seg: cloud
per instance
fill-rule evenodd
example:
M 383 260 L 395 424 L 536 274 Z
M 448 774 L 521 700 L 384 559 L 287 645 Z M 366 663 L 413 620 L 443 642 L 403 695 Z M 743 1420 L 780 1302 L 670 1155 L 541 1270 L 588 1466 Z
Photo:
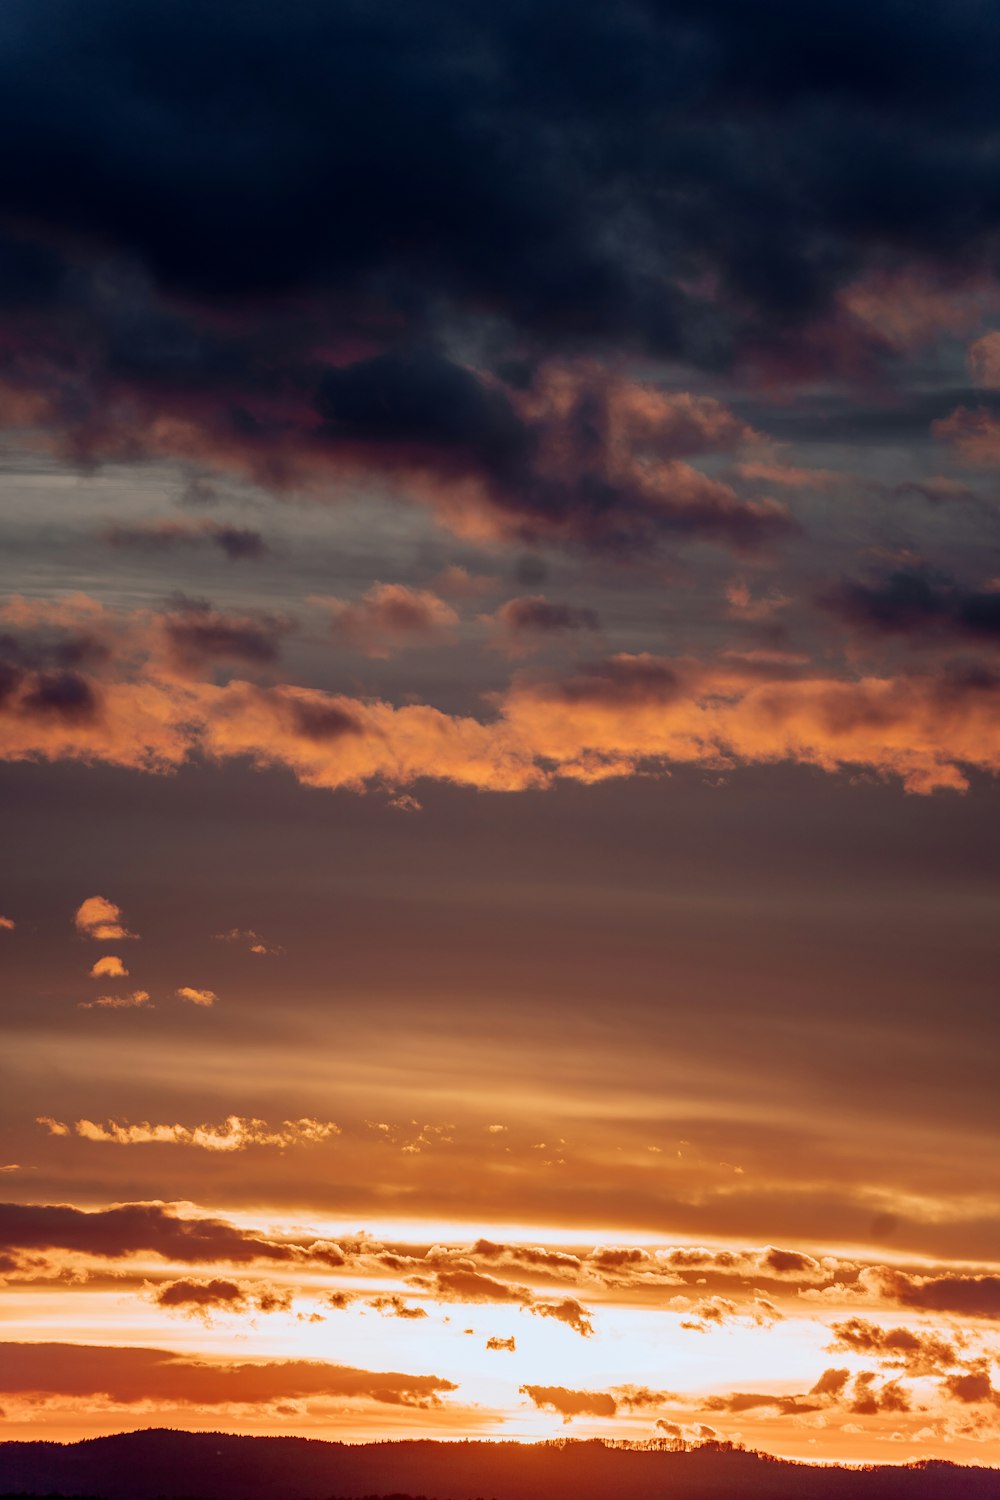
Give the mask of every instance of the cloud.
M 322 1241 L 280 1241 L 268 1239 L 214 1218 L 182 1215 L 163 1203 L 124 1204 L 101 1210 L 87 1211 L 66 1205 L 6 1204 L 0 1204 L 0 1245 L 9 1251 L 63 1250 L 115 1260 L 143 1252 L 154 1252 L 167 1261 L 193 1265 L 215 1263 L 241 1265 L 254 1262 L 340 1266 L 346 1257 L 337 1245 Z M 54 1122 L 53 1134 L 68 1135 L 68 1128 Z
M 676 1401 L 680 1398 L 676 1392 L 651 1389 L 643 1386 L 623 1385 L 614 1388 L 612 1393 L 620 1407 L 627 1410 L 643 1410 L 659 1407 Z
M 959 1357 L 955 1343 L 936 1333 L 899 1327 L 887 1329 L 859 1318 L 831 1325 L 836 1340 L 829 1348 L 862 1355 L 874 1355 L 886 1367 L 900 1369 L 913 1376 L 933 1374 L 958 1362 Z
M 93 896 L 84 900 L 75 913 L 74 922 L 78 932 L 97 941 L 117 941 L 137 937 L 125 927 L 121 908 L 103 896 Z
M 421 1306 L 406 1303 L 404 1299 L 398 1295 L 388 1295 L 370 1298 L 367 1303 L 369 1307 L 383 1315 L 408 1320 L 418 1320 L 428 1317 L 427 1310 Z
M 96 960 L 90 970 L 90 976 L 97 978 L 108 978 L 127 977 L 129 972 L 125 967 L 121 958 L 113 955 L 106 955 Z
M 474 1268 L 470 1261 L 460 1265 L 435 1271 L 432 1275 L 416 1274 L 409 1277 L 412 1284 L 427 1289 L 435 1300 L 468 1304 L 481 1303 L 514 1304 L 537 1316 L 561 1322 L 582 1337 L 590 1337 L 594 1331 L 589 1312 L 574 1299 L 568 1298 L 555 1302 L 538 1301 L 531 1288 L 495 1277 Z
M 207 1317 L 214 1312 L 230 1312 L 242 1314 L 255 1311 L 260 1313 L 289 1312 L 292 1307 L 292 1295 L 289 1291 L 266 1284 L 241 1282 L 218 1278 L 207 1280 L 181 1279 L 161 1284 L 152 1292 L 152 1301 L 159 1307 L 193 1316 Z
M 905 566 L 868 584 L 849 580 L 823 599 L 828 608 L 853 627 L 870 635 L 908 637 L 922 646 L 935 636 L 948 640 L 1000 642 L 1000 587 L 964 588 L 946 575 L 927 568 Z
M 953 1399 L 965 1404 L 990 1403 L 1000 1407 L 1000 1391 L 992 1386 L 988 1366 L 985 1362 L 964 1373 L 947 1376 L 941 1384 L 941 1391 Z
M 972 468 L 992 469 L 1000 465 L 1000 418 L 991 410 L 985 407 L 972 408 L 960 406 L 944 417 L 932 422 L 932 432 L 935 437 L 949 444 L 959 461 Z
M 453 639 L 453 630 L 459 618 L 455 610 L 431 591 L 414 589 L 402 584 L 375 583 L 359 601 L 352 603 L 332 598 L 311 597 L 310 602 L 328 611 L 335 635 L 372 658 L 388 658 L 394 651 L 408 647 L 445 643 Z
M 496 576 L 473 573 L 462 565 L 450 564 L 441 571 L 433 581 L 435 591 L 441 598 L 463 600 L 474 599 L 495 591 L 500 587 L 500 581 Z
M 719 1296 L 708 1297 L 694 1302 L 688 1297 L 679 1295 L 670 1299 L 669 1306 L 689 1314 L 689 1318 L 681 1323 L 682 1328 L 703 1332 L 711 1326 L 723 1326 L 739 1319 L 746 1319 L 759 1327 L 771 1326 L 775 1322 L 781 1320 L 782 1315 L 774 1304 L 763 1297 L 755 1296 L 739 1304 L 730 1299 Z
M 111 547 L 146 551 L 155 553 L 181 547 L 211 546 L 221 551 L 230 561 L 255 560 L 266 556 L 270 550 L 260 532 L 250 528 L 238 527 L 208 520 L 199 522 L 162 521 L 143 524 L 114 525 L 104 534 Z
M 820 1410 L 819 1404 L 801 1395 L 787 1395 L 763 1392 L 733 1392 L 725 1395 L 704 1397 L 702 1404 L 707 1411 L 739 1413 L 771 1409 L 783 1415 L 793 1415 Z
M 213 609 L 205 600 L 181 599 L 173 610 L 159 617 L 158 623 L 170 667 L 183 675 L 196 675 L 220 662 L 234 662 L 253 667 L 266 667 L 278 660 L 280 639 L 294 629 L 293 623 L 283 616 L 258 612 L 233 614 Z
M 528 1396 L 538 1409 L 555 1411 L 567 1423 L 577 1416 L 588 1416 L 608 1418 L 614 1417 L 617 1412 L 617 1402 L 608 1392 L 572 1390 L 561 1386 L 547 1386 L 526 1384 L 519 1387 L 519 1393 Z
M 533 1294 L 529 1288 L 504 1281 L 472 1269 L 459 1268 L 452 1270 L 437 1271 L 431 1278 L 411 1277 L 415 1284 L 427 1286 L 435 1300 L 468 1303 L 507 1303 L 526 1306 L 533 1300 Z
M 284 953 L 283 947 L 266 942 L 262 936 L 252 929 L 233 928 L 227 931 L 214 934 L 215 940 L 230 943 L 236 943 L 247 947 L 248 951 L 256 956 L 272 956 Z
M 206 1124 L 190 1127 L 179 1124 L 121 1123 L 113 1121 L 101 1124 L 85 1119 L 77 1120 L 71 1129 L 79 1136 L 93 1142 L 122 1145 L 171 1144 L 218 1152 L 241 1151 L 251 1146 L 276 1146 L 281 1148 L 327 1141 L 341 1133 L 337 1123 L 308 1118 L 286 1121 L 279 1127 L 271 1127 L 264 1121 L 231 1115 L 219 1124 Z M 41 1117 L 38 1122 L 46 1124 L 52 1134 L 67 1135 L 71 1127 Z
M 486 1341 L 485 1347 L 487 1351 L 502 1352 L 516 1352 L 516 1344 L 514 1336 L 503 1337 L 497 1336 L 491 1336 Z
M 493 615 L 481 616 L 482 620 L 492 628 L 495 645 L 516 655 L 531 649 L 540 639 L 582 631 L 596 631 L 599 627 L 599 619 L 596 612 L 592 609 L 551 602 L 540 595 L 516 597 L 507 601 Z
M 176 989 L 176 998 L 201 1007 L 211 1007 L 217 1002 L 218 996 L 211 990 L 186 986 Z
M 79 1002 L 78 1008 L 87 1009 L 95 1008 L 120 1009 L 154 1008 L 148 991 L 138 989 L 130 993 L 116 996 L 103 995 L 93 999 Z
M 437 1376 L 368 1371 L 316 1361 L 294 1360 L 225 1361 L 182 1356 L 154 1348 L 105 1347 L 53 1343 L 20 1344 L 5 1342 L 0 1367 L 0 1392 L 6 1395 L 101 1397 L 120 1406 L 152 1401 L 164 1405 L 220 1405 L 234 1403 L 260 1405 L 287 1398 L 321 1398 L 366 1399 L 385 1404 L 421 1407 L 435 1406 L 442 1395 L 458 1389 L 455 1384 Z
M 15 930 L 16 924 L 13 920 L 8 917 L 0 915 L 0 930 L 11 931 Z
M 260 766 L 285 766 L 306 786 L 361 788 L 373 782 L 397 791 L 424 776 L 495 792 L 545 787 L 562 778 L 588 783 L 686 764 L 706 766 L 792 762 L 834 771 L 848 767 L 898 777 L 911 793 L 966 789 L 969 768 L 995 772 L 1000 766 L 1000 675 L 977 663 L 948 662 L 936 669 L 862 676 L 809 667 L 799 658 L 757 659 L 738 653 L 705 660 L 622 652 L 583 664 L 570 675 L 517 674 L 483 718 L 446 713 L 426 704 L 354 698 L 298 687 L 231 680 L 222 684 L 165 672 L 155 652 L 144 662 L 101 683 L 103 710 L 99 723 L 45 722 L 22 716 L 16 697 L 0 707 L 5 758 L 78 759 L 160 771 L 176 767 L 199 755 L 217 763 L 239 757 Z
M 960 1316 L 993 1320 L 1000 1319 L 1000 1275 L 991 1274 L 973 1275 L 914 1275 L 892 1268 L 882 1268 L 871 1278 L 883 1296 L 900 1305 L 929 1312 L 948 1313 Z
M 536 1302 L 528 1305 L 528 1311 L 536 1316 L 553 1319 L 563 1323 L 581 1336 L 586 1337 L 592 1336 L 594 1331 L 590 1313 L 574 1299 L 568 1298 L 554 1303 Z

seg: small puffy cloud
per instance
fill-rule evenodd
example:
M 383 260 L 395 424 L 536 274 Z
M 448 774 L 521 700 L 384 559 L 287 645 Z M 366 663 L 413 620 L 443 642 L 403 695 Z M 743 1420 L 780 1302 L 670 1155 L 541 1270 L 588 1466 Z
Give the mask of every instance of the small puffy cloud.
M 378 583 L 373 585 L 358 602 L 349 602 L 334 598 L 314 597 L 309 601 L 329 611 L 333 633 L 371 658 L 387 658 L 396 650 L 412 646 L 444 643 L 452 639 L 452 632 L 459 618 L 455 610 L 432 591 L 414 589 L 403 584 Z
M 546 1386 L 527 1384 L 519 1387 L 519 1393 L 528 1396 L 535 1406 L 542 1410 L 550 1410 L 560 1415 L 566 1424 L 578 1416 L 589 1416 L 611 1418 L 617 1414 L 617 1404 L 613 1396 L 607 1392 L 575 1390 L 560 1386 Z
M 656 1429 L 680 1448 L 685 1448 L 719 1440 L 719 1431 L 707 1424 L 680 1424 L 660 1419 L 655 1424 Z
M 216 610 L 205 600 L 180 598 L 175 601 L 175 607 L 162 616 L 159 623 L 167 662 L 170 669 L 182 676 L 196 676 L 222 662 L 235 662 L 247 667 L 266 667 L 278 660 L 280 641 L 294 629 L 294 622 L 284 616 L 252 611 L 241 614 L 230 614 Z
M 428 1317 L 426 1309 L 420 1306 L 406 1303 L 402 1297 L 394 1294 L 376 1297 L 369 1299 L 367 1305 L 384 1316 L 389 1316 L 407 1320 L 418 1320 Z
M 847 1368 L 829 1368 L 823 1372 L 819 1379 L 811 1389 L 809 1394 L 836 1398 L 840 1396 L 849 1381 L 850 1373 Z
M 183 1278 L 175 1281 L 164 1283 L 153 1292 L 152 1299 L 157 1306 L 191 1316 L 207 1318 L 214 1312 L 259 1313 L 288 1312 L 292 1309 L 292 1293 L 265 1283 L 242 1282 L 218 1278 L 200 1280 Z
M 528 1309 L 532 1314 L 540 1317 L 554 1319 L 566 1325 L 583 1337 L 592 1336 L 594 1331 L 589 1312 L 574 1299 L 568 1298 L 554 1303 L 537 1303 L 529 1304 Z
M 0 915 L 0 930 L 12 931 L 15 930 L 16 925 L 13 920 L 5 916 Z
M 201 1007 L 210 1007 L 214 1005 L 218 998 L 215 992 L 208 989 L 203 989 L 187 986 L 176 989 L 176 998 Z
M 488 1351 L 499 1352 L 516 1352 L 516 1346 L 515 1338 L 513 1335 L 508 1337 L 491 1336 L 486 1341 L 485 1347 Z
M 521 655 L 537 647 L 544 639 L 584 631 L 597 631 L 600 624 L 597 613 L 591 609 L 550 601 L 540 594 L 513 598 L 504 603 L 494 614 L 480 617 L 492 629 L 493 645 L 514 655 Z
M 748 1319 L 757 1327 L 768 1326 L 781 1319 L 781 1314 L 775 1305 L 766 1298 L 754 1297 L 740 1304 L 719 1295 L 705 1298 L 693 1304 L 687 1296 L 679 1295 L 670 1300 L 669 1306 L 677 1310 L 690 1313 L 689 1320 L 681 1322 L 681 1327 L 690 1330 L 705 1332 L 711 1326 L 721 1326 L 743 1319 Z
M 78 908 L 74 917 L 74 923 L 78 932 L 87 937 L 99 941 L 116 941 L 135 938 L 137 934 L 130 932 L 125 925 L 121 908 L 103 896 L 97 895 L 85 899 Z
M 284 950 L 281 946 L 269 943 L 253 929 L 232 928 L 214 935 L 216 940 L 246 947 L 249 952 L 256 956 L 265 956 L 282 954 Z
M 490 1303 L 515 1305 L 534 1315 L 559 1321 L 583 1337 L 589 1337 L 594 1332 L 589 1311 L 572 1297 L 555 1302 L 539 1302 L 530 1287 L 506 1281 L 475 1269 L 470 1263 L 436 1271 L 432 1276 L 414 1275 L 409 1278 L 412 1284 L 428 1290 L 436 1300 L 464 1303 Z M 489 1242 L 478 1242 L 476 1249 L 483 1245 L 503 1254 L 508 1247 L 489 1246 Z
M 883 1366 L 900 1369 L 913 1376 L 932 1374 L 956 1364 L 959 1356 L 954 1342 L 943 1338 L 937 1333 L 900 1327 L 886 1329 L 860 1318 L 854 1318 L 845 1322 L 834 1324 L 832 1330 L 836 1338 L 830 1349 L 876 1357 Z
M 103 995 L 91 1000 L 79 1002 L 78 1008 L 87 1009 L 95 1008 L 116 1009 L 153 1008 L 149 992 L 137 989 L 131 993 L 117 996 Z
M 880 1412 L 908 1412 L 911 1408 L 909 1395 L 897 1380 L 885 1382 L 879 1389 L 875 1384 L 876 1378 L 875 1372 L 861 1372 L 855 1378 L 851 1398 L 846 1407 L 851 1413 L 862 1415 L 874 1415 Z
M 96 978 L 109 978 L 128 977 L 128 971 L 120 957 L 112 955 L 107 955 L 96 960 L 90 971 L 90 976 Z

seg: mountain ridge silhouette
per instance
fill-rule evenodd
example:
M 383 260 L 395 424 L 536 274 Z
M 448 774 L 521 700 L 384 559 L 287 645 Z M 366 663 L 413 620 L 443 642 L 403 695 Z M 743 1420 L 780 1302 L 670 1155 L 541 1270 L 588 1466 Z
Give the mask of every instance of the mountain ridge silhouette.
M 159 1500 L 165 1496 L 204 1500 L 348 1500 L 379 1496 L 420 1496 L 443 1500 L 704 1500 L 954 1500 L 1000 1500 L 1000 1469 L 968 1467 L 935 1460 L 900 1466 L 838 1467 L 791 1462 L 724 1444 L 708 1444 L 681 1452 L 593 1440 L 527 1444 L 481 1441 L 390 1440 L 359 1444 L 294 1437 L 256 1437 L 155 1428 L 62 1444 L 32 1440 L 0 1443 L 0 1495 L 94 1496 L 104 1500 Z

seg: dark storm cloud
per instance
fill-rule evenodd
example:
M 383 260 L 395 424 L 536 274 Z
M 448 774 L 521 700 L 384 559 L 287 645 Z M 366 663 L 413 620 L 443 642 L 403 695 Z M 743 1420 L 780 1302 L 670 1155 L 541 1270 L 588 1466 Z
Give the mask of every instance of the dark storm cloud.
M 386 0 L 329 9 L 294 0 L 278 9 L 223 0 L 208 16 L 190 0 L 144 6 L 141 17 L 122 0 L 102 0 L 83 13 L 68 0 L 23 0 L 6 8 L 0 84 L 0 139 L 5 143 L 8 211 L 15 220 L 131 252 L 166 284 L 203 297 L 235 297 L 377 281 L 398 318 L 425 317 L 435 296 L 487 303 L 535 331 L 599 335 L 610 327 L 662 347 L 706 337 L 678 283 L 689 269 L 717 271 L 730 295 L 758 315 L 786 318 L 815 307 L 872 249 L 975 253 L 1000 220 L 991 157 L 975 149 L 993 131 L 1000 22 L 984 4 L 912 13 L 891 0 L 806 11 L 789 0 L 767 0 L 749 10 L 729 0 L 564 7 L 513 0 L 487 9 L 438 0 L 416 14 Z M 52 271 L 15 260 L 11 275 L 44 282 Z
M 856 629 L 869 635 L 909 637 L 922 645 L 930 637 L 1000 643 L 1000 588 L 969 589 L 946 575 L 926 567 L 902 567 L 868 582 L 846 581 L 823 601 L 829 609 Z
M 635 0 L 615 7 L 506 0 L 487 8 L 434 0 L 417 14 L 388 0 L 328 7 L 292 0 L 278 8 L 220 0 L 208 16 L 193 0 L 151 0 L 139 14 L 123 0 L 16 0 L 5 8 L 0 37 L 0 139 L 6 166 L 0 213 L 0 368 L 7 424 L 49 427 L 78 461 L 167 456 L 230 470 L 273 487 L 328 483 L 369 469 L 439 487 L 475 480 L 503 533 L 530 544 L 567 540 L 604 548 L 645 543 L 665 532 L 749 548 L 787 532 L 790 518 L 771 500 L 745 500 L 680 459 L 731 449 L 739 439 L 735 418 L 687 446 L 675 420 L 667 444 L 613 430 L 621 414 L 594 370 L 641 352 L 715 365 L 770 344 L 784 357 L 801 328 L 843 323 L 841 344 L 870 359 L 889 347 L 845 309 L 841 293 L 867 274 L 888 278 L 919 261 L 973 278 L 990 270 L 1000 211 L 991 156 L 1000 19 L 983 4 L 910 16 L 895 0 L 850 1 L 827 13 L 770 0 L 748 10 L 726 0 Z M 226 527 L 203 534 L 233 559 L 260 554 L 254 533 Z M 543 372 L 579 365 L 575 389 L 555 403 Z M 652 483 L 649 457 L 666 470 Z

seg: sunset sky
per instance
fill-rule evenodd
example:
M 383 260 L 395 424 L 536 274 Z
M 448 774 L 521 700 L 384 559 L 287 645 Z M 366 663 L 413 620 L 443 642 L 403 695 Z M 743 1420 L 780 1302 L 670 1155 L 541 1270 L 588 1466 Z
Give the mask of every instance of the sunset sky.
M 331 1437 L 721 1439 L 812 1461 L 1000 1463 L 1000 1114 L 997 1087 L 1000 659 L 1000 14 L 988 3 L 459 0 L 8 0 L 0 16 L 0 1320 L 0 1438 L 77 1438 L 153 1426 Z

